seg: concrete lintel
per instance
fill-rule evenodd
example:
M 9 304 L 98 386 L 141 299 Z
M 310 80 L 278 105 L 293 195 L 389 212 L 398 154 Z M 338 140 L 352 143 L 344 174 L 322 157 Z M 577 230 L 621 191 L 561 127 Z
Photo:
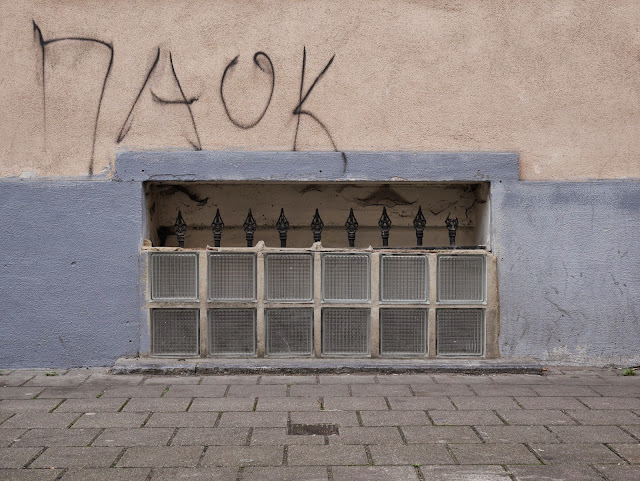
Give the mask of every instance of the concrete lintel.
M 117 154 L 114 179 L 125 181 L 307 181 L 317 182 L 342 181 L 346 182 L 361 181 L 391 182 L 396 181 L 430 181 L 437 182 L 458 181 L 471 182 L 497 180 L 519 180 L 519 155 L 512 152 L 316 152 L 214 151 L 191 151 L 145 152 L 132 151 Z
M 339 359 L 227 359 L 188 359 L 184 360 L 135 358 L 120 358 L 112 368 L 112 374 L 199 374 L 216 374 L 220 375 L 237 374 L 327 374 L 368 373 L 375 374 L 458 373 L 480 375 L 504 373 L 519 374 L 543 374 L 543 367 L 537 362 L 526 360 L 451 359 L 425 360 Z

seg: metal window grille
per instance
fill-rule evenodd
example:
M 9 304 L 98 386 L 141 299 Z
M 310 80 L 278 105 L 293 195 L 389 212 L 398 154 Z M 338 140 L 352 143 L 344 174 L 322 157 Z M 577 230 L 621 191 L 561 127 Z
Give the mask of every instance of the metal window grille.
M 152 300 L 198 300 L 198 254 L 194 253 L 152 253 L 150 257 L 151 297 Z
M 270 301 L 311 301 L 313 297 L 313 256 L 310 254 L 268 254 L 265 256 L 266 288 L 266 299 Z
M 482 355 L 484 352 L 484 309 L 436 309 L 436 349 L 438 355 Z
M 224 308 L 214 308 L 208 310 L 208 331 L 209 351 L 211 355 L 254 355 L 256 351 L 256 310 L 250 308 L 246 309 Z
M 370 309 L 342 308 L 326 308 L 322 310 L 322 353 L 326 355 L 350 355 L 352 356 L 369 354 L 370 339 Z
M 463 303 L 485 302 L 486 282 L 486 261 L 485 256 L 477 255 L 438 255 L 437 276 L 437 302 Z
M 186 355 L 190 356 L 199 354 L 199 310 L 195 309 L 151 309 L 151 333 L 152 343 L 151 350 L 153 355 Z
M 381 255 L 380 293 L 381 302 L 428 302 L 428 258 L 424 256 L 396 255 Z
M 427 309 L 380 309 L 380 353 L 383 355 L 389 355 L 416 356 L 425 355 L 427 351 Z
M 266 309 L 265 313 L 266 331 L 266 355 L 301 355 L 308 356 L 313 354 L 313 317 L 314 313 L 312 308 L 288 308 L 284 309 Z
M 255 300 L 256 296 L 256 256 L 253 254 L 245 254 L 226 253 L 222 254 L 209 254 L 209 268 L 208 279 L 209 299 L 215 301 L 248 301 Z
M 370 298 L 370 260 L 368 255 L 364 254 L 360 255 L 344 254 L 323 254 L 322 261 L 323 300 L 337 302 L 368 302 Z

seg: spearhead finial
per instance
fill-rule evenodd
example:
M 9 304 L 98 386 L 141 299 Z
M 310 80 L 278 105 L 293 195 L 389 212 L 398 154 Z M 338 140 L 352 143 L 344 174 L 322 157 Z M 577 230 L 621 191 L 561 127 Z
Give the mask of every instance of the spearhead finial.
M 378 222 L 378 224 L 381 230 L 381 234 L 383 246 L 388 246 L 389 232 L 392 225 L 392 222 L 388 215 L 385 207 L 383 207 L 383 211 L 381 216 Z
M 457 217 L 452 219 L 450 218 L 450 214 L 448 214 L 447 218 L 445 221 L 446 226 L 449 232 L 450 246 L 455 246 L 456 231 L 458 227 L 458 219 Z
M 416 232 L 417 246 L 422 246 L 424 228 L 426 227 L 426 220 L 423 214 L 420 205 L 418 212 L 413 221 L 414 228 Z
M 284 213 L 284 209 L 282 207 L 280 215 L 276 223 L 276 227 L 279 233 L 281 243 L 281 247 L 286 247 L 287 236 L 287 232 L 289 228 L 289 223 Z
M 256 222 L 252 214 L 251 208 L 249 209 L 248 214 L 243 224 L 243 228 L 245 232 L 246 236 L 247 246 L 252 248 L 253 244 L 254 235 L 256 228 Z
M 355 247 L 355 236 L 358 229 L 358 223 L 354 215 L 353 208 L 351 208 L 350 213 L 345 223 L 345 227 L 347 231 L 348 235 L 349 247 Z
M 317 207 L 311 223 L 311 229 L 313 234 L 314 242 L 321 242 L 321 234 L 324 227 L 324 224 L 320 216 Z
M 178 241 L 179 247 L 184 248 L 184 242 L 185 234 L 187 229 L 187 225 L 183 218 L 180 209 L 174 226 L 175 233 L 177 237 Z
M 214 238 L 214 247 L 220 247 L 221 243 L 221 239 L 222 231 L 224 227 L 224 223 L 220 215 L 219 209 L 217 209 L 216 214 L 212 222 L 211 227 L 213 232 Z

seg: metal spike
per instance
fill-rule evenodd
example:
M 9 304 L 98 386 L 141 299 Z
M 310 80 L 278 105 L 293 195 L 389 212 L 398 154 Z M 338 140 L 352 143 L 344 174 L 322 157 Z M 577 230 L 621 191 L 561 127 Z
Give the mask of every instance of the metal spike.
M 324 224 L 319 214 L 317 207 L 311 223 L 311 229 L 313 234 L 314 242 L 321 242 L 321 235 L 324 225 Z
M 256 222 L 253 217 L 251 209 L 249 209 L 248 214 L 243 224 L 244 231 L 246 235 L 247 247 L 252 247 L 253 245 L 254 234 L 256 229 Z
M 381 234 L 383 246 L 388 246 L 389 232 L 392 225 L 392 221 L 387 214 L 386 207 L 383 207 L 383 211 L 381 216 L 378 222 L 378 224 L 381 230 Z
M 455 246 L 456 231 L 458 227 L 458 218 L 450 219 L 450 214 L 448 214 L 447 218 L 445 221 L 445 223 L 449 233 L 450 246 Z
M 279 233 L 281 243 L 281 247 L 286 247 L 287 237 L 287 232 L 289 228 L 289 223 L 284 213 L 284 209 L 282 207 L 280 215 L 276 223 L 276 227 Z
M 179 247 L 184 249 L 184 242 L 185 234 L 187 229 L 187 225 L 183 218 L 180 209 L 174 226 L 175 233 L 177 237 Z
M 413 223 L 416 233 L 417 246 L 422 246 L 423 238 L 423 232 L 426 225 L 426 220 L 423 214 L 420 205 L 418 212 L 413 221 Z
M 221 239 L 222 231 L 224 227 L 224 223 L 220 215 L 219 209 L 217 209 L 216 214 L 212 222 L 211 227 L 213 232 L 214 238 L 214 247 L 221 247 Z
M 358 229 L 358 223 L 354 215 L 353 208 L 351 208 L 349 216 L 344 224 L 348 234 L 349 247 L 355 247 L 355 236 Z

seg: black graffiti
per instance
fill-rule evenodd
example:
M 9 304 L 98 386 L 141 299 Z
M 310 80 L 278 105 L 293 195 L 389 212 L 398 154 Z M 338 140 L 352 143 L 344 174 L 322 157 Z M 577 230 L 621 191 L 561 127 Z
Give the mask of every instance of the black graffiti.
M 253 57 L 253 62 L 261 71 L 265 72 L 267 71 L 259 61 L 260 58 L 264 58 L 268 64 L 268 69 L 271 75 L 271 88 L 269 97 L 263 110 L 255 121 L 247 123 L 243 123 L 235 119 L 230 113 L 223 91 L 225 79 L 232 69 L 238 62 L 239 56 L 236 56 L 226 67 L 223 73 L 220 84 L 220 97 L 227 116 L 232 123 L 237 127 L 244 129 L 249 129 L 256 126 L 262 119 L 265 115 L 270 105 L 273 96 L 275 85 L 275 72 L 272 61 L 266 53 L 259 51 Z
M 187 140 L 195 150 L 202 150 L 202 147 L 195 120 L 191 107 L 192 103 L 199 99 L 195 97 L 187 99 L 176 73 L 171 53 L 169 53 L 169 60 L 173 77 L 180 93 L 181 98 L 177 100 L 170 100 L 162 99 L 150 90 L 151 95 L 153 100 L 162 104 L 180 104 L 185 105 L 189 115 L 196 138 L 196 143 L 187 138 Z M 158 65 L 160 58 L 160 48 L 158 48 L 156 57 L 146 76 L 144 81 L 119 132 L 117 139 L 117 143 L 121 143 L 132 127 L 135 108 L 141 97 L 153 73 Z
M 91 42 L 106 47 L 109 51 L 109 62 L 104 76 L 96 114 L 94 124 L 92 145 L 90 161 L 88 171 L 89 175 L 93 175 L 94 159 L 98 125 L 100 114 L 108 77 L 109 77 L 113 63 L 114 55 L 114 49 L 112 44 L 98 39 L 86 37 L 63 37 L 44 40 L 41 30 L 33 19 L 33 24 L 34 34 L 40 46 L 42 78 L 42 93 L 43 117 L 45 138 L 46 140 L 46 122 L 47 118 L 46 101 L 46 84 L 45 65 L 46 47 L 57 42 L 73 41 L 84 42 Z
M 307 99 L 315 86 L 324 75 L 332 64 L 335 58 L 335 53 L 331 58 L 324 68 L 316 78 L 303 97 L 304 87 L 304 81 L 306 66 L 306 47 L 303 47 L 303 56 L 301 78 L 299 97 L 299 101 L 292 114 L 297 116 L 297 120 L 293 146 L 293 151 L 297 151 L 297 141 L 301 115 L 309 116 L 312 119 L 323 129 L 332 145 L 334 151 L 339 152 L 331 134 L 326 126 L 319 118 L 309 111 L 301 108 Z M 346 171 L 347 165 L 347 158 L 345 152 L 341 151 L 341 155 L 343 160 L 343 171 Z

